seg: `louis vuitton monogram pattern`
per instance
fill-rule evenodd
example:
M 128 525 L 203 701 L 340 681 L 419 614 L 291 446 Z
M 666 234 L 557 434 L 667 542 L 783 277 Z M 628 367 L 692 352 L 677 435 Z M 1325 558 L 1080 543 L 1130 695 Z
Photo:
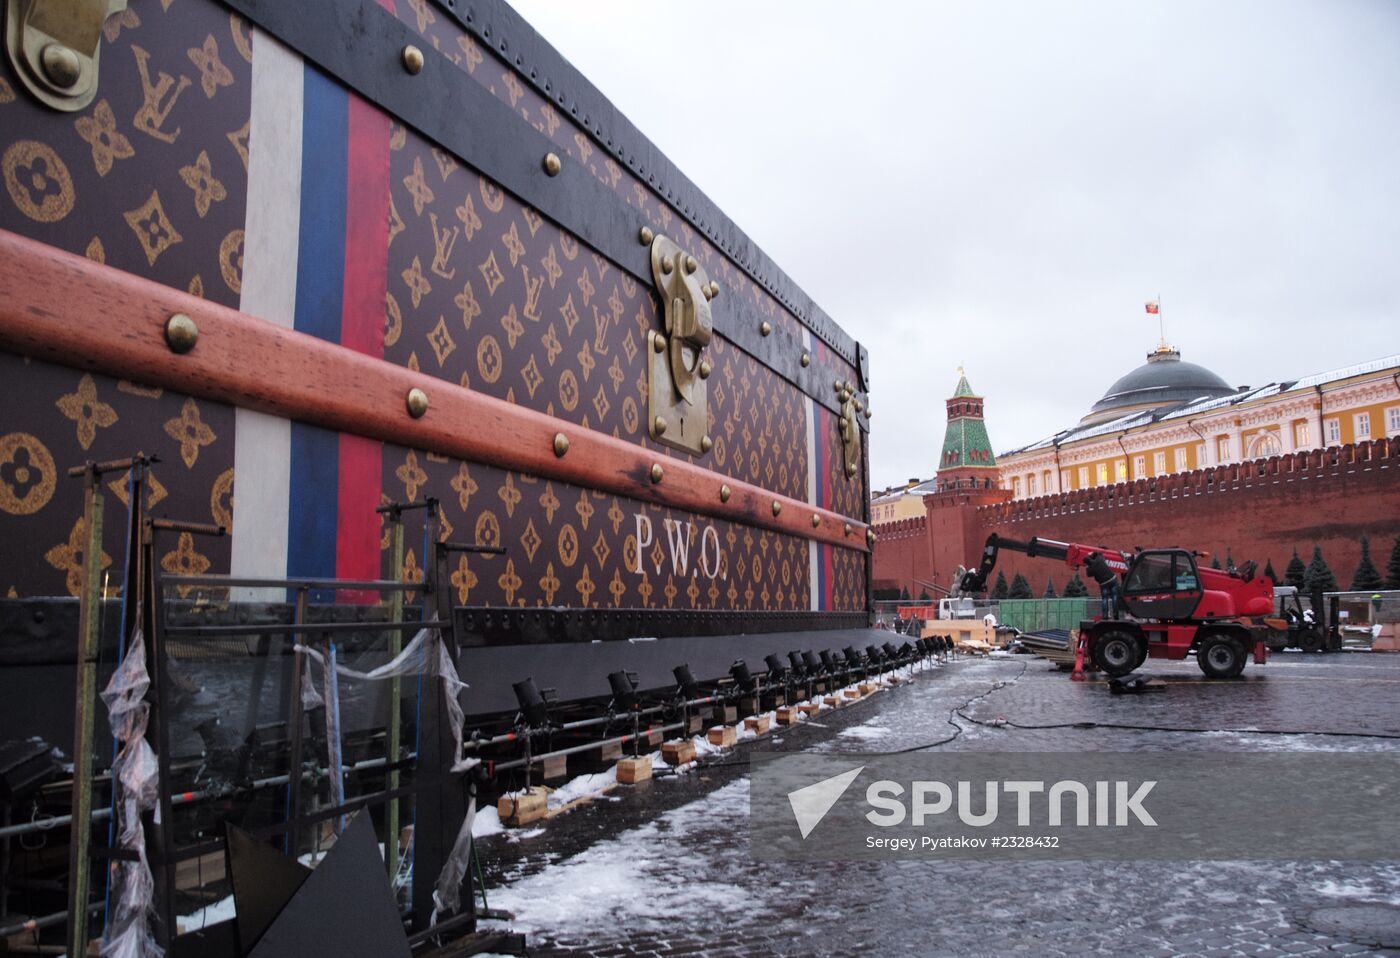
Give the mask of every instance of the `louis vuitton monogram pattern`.
M 689 225 L 659 194 L 603 152 L 561 104 L 550 103 L 522 81 L 513 68 L 425 0 L 408 0 L 396 4 L 396 14 L 429 44 L 520 115 L 521 119 L 549 138 L 573 162 L 583 165 L 624 203 L 641 211 L 656 231 L 674 236 L 683 248 L 693 253 L 725 290 L 716 306 L 722 309 L 727 295 L 749 298 L 761 316 L 800 343 L 801 323 L 765 290 Z M 821 371 L 817 381 L 856 380 L 855 369 L 830 349 L 817 350 L 811 362 Z M 844 498 L 855 505 L 844 513 L 859 519 L 864 498 L 860 479 L 848 481 L 841 473 L 840 482 L 853 490 Z M 839 457 L 841 450 L 839 436 L 825 436 L 831 458 Z M 796 389 L 783 384 L 779 389 Z M 781 381 L 772 376 L 775 387 Z
M 13 77 L 7 59 L 0 71 L 0 227 L 229 306 L 238 306 L 245 210 L 252 55 L 246 23 L 217 5 L 185 0 L 133 4 L 103 25 L 100 84 L 95 102 L 78 114 L 57 113 L 36 103 Z M 220 404 L 0 353 L 0 595 L 76 595 L 82 536 L 82 481 L 66 477 L 66 468 L 90 460 L 118 459 L 140 451 L 159 455 L 147 501 L 158 515 L 227 524 L 232 499 L 233 409 Z M 109 478 L 103 564 L 117 586 L 125 544 L 125 476 Z M 164 544 L 181 569 L 227 570 L 229 541 L 202 538 Z M 120 315 L 98 318 L 119 325 Z
M 647 335 L 662 326 L 653 292 L 489 180 L 400 126 L 392 135 L 386 358 L 462 385 L 655 449 L 659 455 L 686 455 L 649 439 L 647 419 Z M 714 448 L 702 463 L 727 475 L 798 498 L 806 498 L 805 398 L 740 350 L 718 337 L 712 341 L 709 416 Z
M 442 539 L 505 547 L 505 555 L 454 555 L 448 577 L 458 605 L 565 606 L 577 608 L 658 608 L 712 610 L 800 610 L 809 608 L 808 545 L 804 539 L 683 512 L 492 467 L 389 445 L 384 446 L 385 495 L 402 501 L 432 494 L 442 501 Z M 411 581 L 421 581 L 427 557 L 423 555 L 423 513 L 405 513 L 405 563 L 401 573 Z M 385 575 L 391 575 L 388 534 L 380 537 Z
M 161 461 L 152 467 L 146 491 L 148 514 L 229 526 L 232 506 L 232 417 L 226 407 L 171 392 L 0 353 L 0 563 L 0 596 L 77 596 L 85 537 L 83 481 L 65 475 L 70 465 L 123 458 L 139 452 L 156 455 Z M 102 562 L 112 588 L 119 586 L 126 543 L 126 506 L 129 496 L 126 473 L 112 473 L 102 480 L 106 502 Z M 229 539 L 171 537 L 161 540 L 163 565 L 170 570 L 228 571 Z

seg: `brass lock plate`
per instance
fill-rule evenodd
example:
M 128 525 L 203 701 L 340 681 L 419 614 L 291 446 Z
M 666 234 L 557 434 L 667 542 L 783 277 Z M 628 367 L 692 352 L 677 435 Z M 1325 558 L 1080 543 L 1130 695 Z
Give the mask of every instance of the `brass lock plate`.
M 646 349 L 649 357 L 649 435 L 657 442 L 698 455 L 708 453 L 712 445 L 708 433 L 708 377 L 712 368 L 705 352 L 714 334 L 710 306 L 715 288 L 701 265 L 666 236 L 656 235 L 651 245 L 652 270 L 663 315 L 663 332 L 652 332 Z
M 6 0 L 6 51 L 19 82 L 36 98 L 53 109 L 69 112 L 81 111 L 93 101 L 98 87 L 98 63 L 102 38 L 101 29 L 107 17 L 126 9 L 128 0 Z
M 843 446 L 843 462 L 844 476 L 848 481 L 857 477 L 861 463 L 861 432 L 855 398 L 847 391 L 842 391 L 841 411 L 838 420 L 838 426 Z

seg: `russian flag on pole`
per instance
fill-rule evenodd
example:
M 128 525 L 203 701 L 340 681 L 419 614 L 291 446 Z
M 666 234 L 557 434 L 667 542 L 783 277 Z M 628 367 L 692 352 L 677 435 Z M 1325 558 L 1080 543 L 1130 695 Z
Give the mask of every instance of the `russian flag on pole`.
M 1159 306 L 1159 302 L 1155 300 L 1146 302 L 1146 313 L 1150 315 L 1158 315 L 1160 311 Z

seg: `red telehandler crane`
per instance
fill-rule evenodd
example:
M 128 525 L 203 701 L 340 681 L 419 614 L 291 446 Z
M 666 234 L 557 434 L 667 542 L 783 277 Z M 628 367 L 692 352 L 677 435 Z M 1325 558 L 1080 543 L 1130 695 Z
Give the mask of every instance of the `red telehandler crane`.
M 1228 571 L 1198 566 L 1196 559 L 1206 554 L 1179 548 L 1139 550 L 1132 552 L 1034 537 L 1024 542 L 992 534 L 986 541 L 979 567 L 962 575 L 960 591 L 981 593 L 1002 549 L 1062 561 L 1077 570 L 1082 568 L 1114 598 L 1110 615 L 1080 623 L 1080 636 L 1098 668 L 1113 677 L 1124 675 L 1139 667 L 1148 657 L 1182 660 L 1194 649 L 1202 672 L 1209 678 L 1234 678 L 1243 671 L 1250 650 L 1257 664 L 1266 662 L 1265 626 L 1250 619 L 1273 615 L 1273 584 L 1267 577 L 1255 577 L 1256 565 L 1253 561 Z M 1116 618 L 1121 608 L 1132 618 Z

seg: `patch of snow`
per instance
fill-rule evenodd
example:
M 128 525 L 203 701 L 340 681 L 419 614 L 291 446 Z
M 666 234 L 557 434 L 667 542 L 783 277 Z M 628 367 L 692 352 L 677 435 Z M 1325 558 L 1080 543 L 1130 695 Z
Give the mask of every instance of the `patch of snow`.
M 867 741 L 884 737 L 891 731 L 889 727 L 874 721 L 868 723 L 847 728 L 838 733 L 839 737 Z
M 674 927 L 678 915 L 722 915 L 730 922 L 767 907 L 744 889 L 730 882 L 697 882 L 694 877 L 712 867 L 703 851 L 688 849 L 689 839 L 709 830 L 731 835 L 734 820 L 747 813 L 748 779 L 740 779 L 700 799 L 670 811 L 640 827 L 596 845 L 572 859 L 557 863 L 513 884 L 490 890 L 491 904 L 515 914 L 514 928 L 528 933 L 546 931 L 553 935 L 586 932 L 616 932 L 618 902 L 627 902 L 629 931 L 650 931 Z

